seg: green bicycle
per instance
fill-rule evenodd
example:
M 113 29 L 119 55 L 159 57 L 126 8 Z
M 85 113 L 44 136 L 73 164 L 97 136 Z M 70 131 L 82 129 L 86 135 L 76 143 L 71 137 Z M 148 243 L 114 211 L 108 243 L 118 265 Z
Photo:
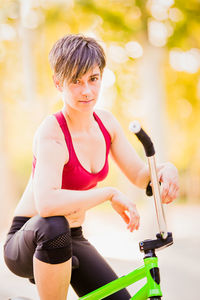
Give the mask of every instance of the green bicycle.
M 156 300 L 161 300 L 162 294 L 160 284 L 160 277 L 158 265 L 158 259 L 155 253 L 157 249 L 162 249 L 173 244 L 173 238 L 171 232 L 167 232 L 167 228 L 165 218 L 163 207 L 160 196 L 160 186 L 158 180 L 156 169 L 155 156 L 155 152 L 153 144 L 149 137 L 140 126 L 140 125 L 136 120 L 130 124 L 130 130 L 136 135 L 143 145 L 145 150 L 146 155 L 148 159 L 149 168 L 151 176 L 151 185 L 149 184 L 145 193 L 149 196 L 153 195 L 154 199 L 155 206 L 159 230 L 155 240 L 144 240 L 139 243 L 140 251 L 144 253 L 144 264 L 140 267 L 126 275 L 119 278 L 78 299 L 81 300 L 96 300 L 103 299 L 108 296 L 113 294 L 118 291 L 142 279 L 146 278 L 146 282 L 142 288 L 133 296 L 130 298 L 133 300 L 143 300 L 147 299 Z

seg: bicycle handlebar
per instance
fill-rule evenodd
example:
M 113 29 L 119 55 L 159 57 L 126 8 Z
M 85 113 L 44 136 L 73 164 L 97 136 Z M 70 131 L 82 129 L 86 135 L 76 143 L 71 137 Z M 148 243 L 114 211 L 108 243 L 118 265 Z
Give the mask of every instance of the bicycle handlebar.
M 159 181 L 157 176 L 157 172 L 155 160 L 155 151 L 154 146 L 150 138 L 146 133 L 141 127 L 138 121 L 133 121 L 129 126 L 130 131 L 134 133 L 141 142 L 143 144 L 148 161 L 150 173 L 151 182 L 154 200 L 157 218 L 158 225 L 160 234 L 163 239 L 166 239 L 168 235 L 167 228 L 164 211 L 161 199 L 160 192 L 160 186 Z
M 133 121 L 135 122 L 131 122 L 129 126 L 130 131 L 134 133 L 138 138 L 143 145 L 143 146 L 145 150 L 146 156 L 149 157 L 153 156 L 155 153 L 154 147 L 152 142 L 150 138 L 146 133 L 141 127 L 139 122 L 137 121 Z

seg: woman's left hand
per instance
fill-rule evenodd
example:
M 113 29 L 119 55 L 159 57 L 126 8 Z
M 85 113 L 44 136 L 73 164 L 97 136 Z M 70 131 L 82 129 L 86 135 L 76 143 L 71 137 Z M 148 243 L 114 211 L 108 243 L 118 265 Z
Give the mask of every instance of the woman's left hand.
M 158 167 L 158 178 L 162 185 L 162 192 L 161 194 L 162 202 L 167 204 L 171 202 L 177 198 L 178 196 L 179 191 L 179 187 L 178 172 L 176 167 L 171 163 L 167 162 L 167 163 L 160 164 Z

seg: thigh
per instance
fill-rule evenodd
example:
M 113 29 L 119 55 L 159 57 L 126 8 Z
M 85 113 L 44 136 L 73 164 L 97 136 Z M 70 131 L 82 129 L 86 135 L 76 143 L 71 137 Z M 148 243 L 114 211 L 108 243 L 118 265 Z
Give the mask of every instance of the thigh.
M 79 267 L 72 271 L 71 284 L 73 288 L 78 295 L 80 297 L 108 283 L 118 278 L 116 274 L 109 265 L 106 261 L 90 243 L 86 239 L 82 238 L 72 238 L 72 247 L 73 255 L 77 257 L 79 261 Z M 126 300 L 131 298 L 131 297 L 127 290 L 124 289 L 112 295 L 105 298 L 111 300 Z
M 8 240 L 4 246 L 4 257 L 6 264 L 11 271 L 15 274 L 22 277 L 31 278 L 33 277 L 33 257 L 35 250 L 36 246 L 33 242 L 34 238 L 34 233 L 31 231 L 27 231 L 23 230 L 23 226 L 22 228 L 12 235 Z
M 13 233 L 9 237 L 4 247 L 4 255 L 6 264 L 11 271 L 17 275 L 22 277 L 33 278 L 33 254 L 40 260 L 47 263 L 55 264 L 64 262 L 71 258 L 71 240 L 69 224 L 64 216 L 59 216 L 43 218 L 38 215 L 31 218 L 14 232 L 14 223 L 16 219 L 21 217 L 16 217 L 13 221 Z

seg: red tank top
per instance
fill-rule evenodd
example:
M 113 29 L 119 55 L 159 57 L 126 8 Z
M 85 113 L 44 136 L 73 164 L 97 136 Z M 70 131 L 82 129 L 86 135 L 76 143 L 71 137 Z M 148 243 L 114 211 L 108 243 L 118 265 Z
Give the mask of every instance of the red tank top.
M 100 119 L 95 112 L 93 113 L 94 117 L 100 128 L 102 132 L 105 139 L 106 145 L 106 153 L 105 162 L 103 168 L 97 173 L 92 173 L 88 171 L 82 166 L 77 157 L 73 145 L 71 135 L 68 128 L 67 123 L 62 111 L 61 111 L 54 114 L 59 124 L 64 135 L 67 146 L 69 153 L 69 158 L 68 163 L 64 165 L 63 169 L 62 178 L 62 189 L 79 190 L 87 190 L 92 188 L 96 186 L 98 182 L 104 180 L 108 173 L 108 156 L 110 148 L 111 142 L 111 138 L 109 133 L 105 127 Z M 36 159 L 34 156 L 33 163 L 33 175 L 36 163 Z

